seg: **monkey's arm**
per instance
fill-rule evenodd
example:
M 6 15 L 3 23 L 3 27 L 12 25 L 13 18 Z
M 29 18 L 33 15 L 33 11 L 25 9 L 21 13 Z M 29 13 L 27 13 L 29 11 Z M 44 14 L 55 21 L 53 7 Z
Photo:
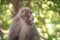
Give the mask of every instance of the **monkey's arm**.
M 37 29 L 35 31 L 37 32 L 34 32 L 34 38 L 33 36 L 34 40 L 40 40 L 40 37 L 38 32 Z
M 33 40 L 40 40 L 40 37 L 38 32 L 34 24 L 33 31 Z
M 13 30 L 11 31 L 10 31 L 8 35 L 8 39 L 6 40 L 14 40 L 15 34 Z
M 20 24 L 19 26 L 17 19 L 14 19 L 11 24 L 10 27 L 10 29 L 8 35 L 8 39 L 6 40 L 13 40 L 17 37 L 19 30 L 20 32 L 20 26 L 19 28 Z
M 35 40 L 40 40 L 40 38 L 38 34 L 33 37 L 34 39 Z
M 8 40 L 14 40 L 17 34 L 15 26 L 11 26 L 10 31 L 9 29 Z

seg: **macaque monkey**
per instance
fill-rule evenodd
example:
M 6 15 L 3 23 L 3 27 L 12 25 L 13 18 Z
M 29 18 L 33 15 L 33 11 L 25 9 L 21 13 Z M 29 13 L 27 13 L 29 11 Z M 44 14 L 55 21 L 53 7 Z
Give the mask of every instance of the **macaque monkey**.
M 40 37 L 38 33 L 36 27 L 35 29 L 35 25 L 33 21 L 34 21 L 34 16 L 33 18 L 32 11 L 28 8 L 23 8 L 19 10 L 17 14 L 14 18 L 10 26 L 10 28 L 8 36 L 8 40 L 40 40 Z

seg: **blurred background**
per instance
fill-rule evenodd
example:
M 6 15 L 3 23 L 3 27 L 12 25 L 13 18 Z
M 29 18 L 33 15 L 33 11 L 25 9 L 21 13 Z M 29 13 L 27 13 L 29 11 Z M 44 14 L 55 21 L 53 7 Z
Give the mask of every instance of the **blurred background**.
M 60 40 L 60 0 L 0 0 L 0 40 L 7 40 L 7 35 L 8 37 L 7 33 L 8 34 L 10 24 L 12 20 L 17 13 L 19 9 L 24 7 L 28 7 L 33 11 L 34 19 L 35 17 L 34 21 L 36 25 L 36 27 L 40 35 L 40 39 L 43 40 Z

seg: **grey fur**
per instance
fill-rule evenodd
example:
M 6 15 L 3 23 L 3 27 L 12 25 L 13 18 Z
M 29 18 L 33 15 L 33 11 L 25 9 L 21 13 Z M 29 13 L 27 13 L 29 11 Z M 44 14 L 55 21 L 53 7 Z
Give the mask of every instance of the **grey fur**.
M 20 10 L 13 20 L 10 26 L 9 34 L 8 35 L 8 39 L 6 40 L 40 40 L 40 39 L 39 35 L 35 27 L 34 23 L 30 25 L 28 24 L 27 24 L 26 20 L 25 20 L 21 17 L 20 17 L 22 12 L 20 11 L 22 10 Z M 24 8 L 27 10 L 29 9 Z

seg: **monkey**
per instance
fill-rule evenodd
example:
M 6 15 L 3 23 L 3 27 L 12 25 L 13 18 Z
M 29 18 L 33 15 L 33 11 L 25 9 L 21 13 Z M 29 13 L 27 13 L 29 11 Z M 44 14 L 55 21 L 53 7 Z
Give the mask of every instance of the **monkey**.
M 32 14 L 33 12 L 28 8 L 21 8 L 18 12 L 16 16 L 14 17 L 10 26 L 10 27 L 7 40 L 40 40 L 40 37 L 38 32 L 35 26 L 34 21 L 34 16 Z

